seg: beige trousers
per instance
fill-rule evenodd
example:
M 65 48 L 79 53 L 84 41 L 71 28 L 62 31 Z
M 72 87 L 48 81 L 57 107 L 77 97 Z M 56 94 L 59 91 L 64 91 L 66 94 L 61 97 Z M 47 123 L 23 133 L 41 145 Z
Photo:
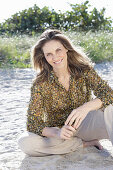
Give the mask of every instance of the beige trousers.
M 100 110 L 94 111 L 89 112 L 85 119 L 83 121 L 80 126 L 77 130 L 74 135 L 74 137 L 69 140 L 58 139 L 54 138 L 50 138 L 42 137 L 33 133 L 29 132 L 26 132 L 18 141 L 19 146 L 23 152 L 31 156 L 44 156 L 54 154 L 63 154 L 75 151 L 77 149 L 80 147 L 82 147 L 82 140 L 88 141 L 96 139 L 100 140 L 101 139 L 110 139 L 113 145 L 113 106 L 111 105 L 109 105 L 104 111 L 104 112 Z

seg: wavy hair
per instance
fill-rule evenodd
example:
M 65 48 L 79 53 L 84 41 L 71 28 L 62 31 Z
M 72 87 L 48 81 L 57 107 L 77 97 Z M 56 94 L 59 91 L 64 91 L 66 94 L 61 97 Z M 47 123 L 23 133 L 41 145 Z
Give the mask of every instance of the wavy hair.
M 39 70 L 40 70 L 39 74 L 37 76 L 35 81 L 38 82 L 43 82 L 47 80 L 50 73 L 52 69 L 52 66 L 46 61 L 42 48 L 48 41 L 55 40 L 59 41 L 68 51 L 67 54 L 67 58 L 68 68 L 72 76 L 73 74 L 76 79 L 80 77 L 83 71 L 90 69 L 92 66 L 91 60 L 89 59 L 83 51 L 79 50 L 75 47 L 74 47 L 69 39 L 61 32 L 58 30 L 50 29 L 43 32 L 38 41 L 35 45 L 32 50 L 32 61 L 34 69 Z

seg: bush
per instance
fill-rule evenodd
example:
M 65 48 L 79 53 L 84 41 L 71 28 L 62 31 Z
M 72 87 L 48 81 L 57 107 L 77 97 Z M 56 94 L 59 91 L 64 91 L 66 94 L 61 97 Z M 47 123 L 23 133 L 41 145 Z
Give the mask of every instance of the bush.
M 78 46 L 83 47 L 83 48 L 87 54 L 91 59 L 92 61 L 98 63 L 96 62 L 109 61 L 113 60 L 113 32 L 102 31 L 94 32 L 88 31 L 90 32 L 73 32 L 65 34 L 68 35 L 75 45 Z
M 36 5 L 28 9 L 23 10 L 20 12 L 13 15 L 8 19 L 4 22 L 0 24 L 0 35 L 6 34 L 7 35 L 12 35 L 20 33 L 22 34 L 26 34 L 33 35 L 37 33 L 42 32 L 46 29 L 49 28 L 63 29 L 66 31 L 70 30 L 71 31 L 85 31 L 94 30 L 92 31 L 101 30 L 112 30 L 112 21 L 110 17 L 108 18 L 105 17 L 105 11 L 106 9 L 104 8 L 99 11 L 95 8 L 92 11 L 88 10 L 90 6 L 89 1 L 85 1 L 84 3 L 78 4 L 70 4 L 71 8 L 71 11 L 61 12 L 62 11 L 56 12 L 53 8 L 51 11 L 48 7 L 44 7 L 41 9 Z
M 113 33 L 111 32 L 102 31 L 94 32 L 88 31 L 90 32 L 73 32 L 67 31 L 69 32 L 64 32 L 72 41 L 74 45 L 82 47 L 90 58 L 93 60 L 91 61 L 98 63 L 98 62 L 107 61 L 113 61 Z M 8 37 L 0 37 L 0 67 L 7 67 L 5 66 L 11 67 L 15 67 L 24 68 L 31 67 L 30 56 L 30 52 L 31 48 L 36 42 L 38 40 L 39 34 L 32 36 L 24 35 Z
M 0 37 L 0 67 L 7 67 L 5 66 L 12 67 L 17 67 L 21 68 L 26 67 L 30 67 L 30 49 L 35 42 L 36 42 L 37 36 L 35 37 L 30 37 L 26 35 L 19 35 L 21 36 L 3 37 L 5 36 Z

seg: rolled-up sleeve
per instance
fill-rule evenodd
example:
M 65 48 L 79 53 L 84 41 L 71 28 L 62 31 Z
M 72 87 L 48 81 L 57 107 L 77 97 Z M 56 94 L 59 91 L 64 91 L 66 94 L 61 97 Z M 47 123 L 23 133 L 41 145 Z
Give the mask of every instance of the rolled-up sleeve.
M 45 111 L 44 104 L 44 98 L 40 89 L 41 88 L 37 86 L 39 85 L 33 85 L 31 88 L 31 96 L 28 109 L 27 114 L 27 130 L 30 132 L 32 132 L 42 136 L 42 132 L 43 128 L 48 126 L 47 117 L 47 115 Z
M 88 84 L 90 88 L 93 92 L 95 96 L 101 100 L 103 104 L 103 107 L 105 107 L 110 104 L 113 104 L 113 91 L 106 81 L 101 79 L 101 78 L 93 68 L 91 70 L 86 73 L 86 77 L 88 82 Z

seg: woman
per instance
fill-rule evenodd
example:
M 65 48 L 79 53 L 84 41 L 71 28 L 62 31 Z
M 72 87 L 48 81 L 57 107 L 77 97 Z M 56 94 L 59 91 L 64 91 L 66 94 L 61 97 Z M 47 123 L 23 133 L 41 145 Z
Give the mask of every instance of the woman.
M 41 36 L 38 42 L 34 47 L 32 56 L 34 67 L 37 71 L 39 69 L 40 71 L 35 80 L 32 86 L 31 91 L 31 97 L 27 114 L 27 129 L 28 133 L 19 139 L 19 145 L 22 150 L 27 154 L 33 156 L 42 156 L 54 154 L 63 154 L 68 153 L 74 151 L 79 147 L 95 146 L 99 149 L 102 149 L 102 147 L 98 140 L 108 138 L 113 144 L 113 132 L 112 128 L 113 124 L 113 91 L 105 81 L 100 78 L 93 68 L 92 64 L 88 58 L 84 53 L 80 53 L 76 48 L 72 46 L 71 42 L 60 31 L 56 30 L 46 30 Z M 92 90 L 96 98 L 92 100 Z

